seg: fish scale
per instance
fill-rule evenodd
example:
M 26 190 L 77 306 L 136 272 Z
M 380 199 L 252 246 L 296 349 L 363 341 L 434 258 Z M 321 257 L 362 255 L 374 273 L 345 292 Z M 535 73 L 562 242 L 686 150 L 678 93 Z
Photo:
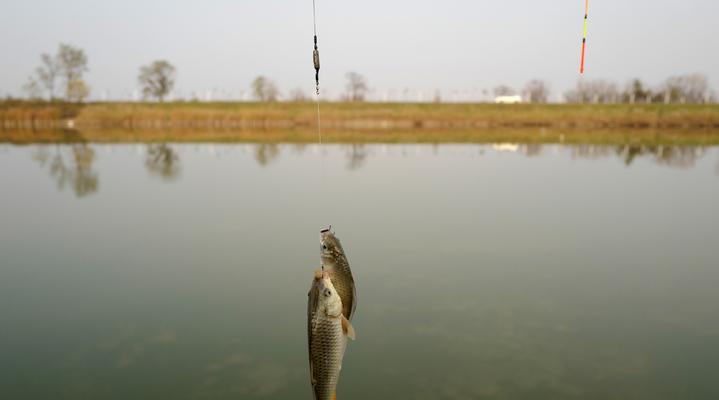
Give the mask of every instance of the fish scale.
M 320 236 L 321 246 L 321 257 L 323 270 L 329 272 L 333 285 L 340 297 L 342 302 L 343 315 L 351 321 L 354 315 L 357 302 L 357 298 L 355 284 L 347 257 L 339 239 L 329 229 L 321 230 Z
M 329 273 L 317 271 L 308 295 L 308 344 L 311 382 L 315 400 L 332 400 L 336 398 L 336 388 L 339 378 L 343 358 L 347 342 L 346 329 L 352 328 L 342 315 L 342 305 L 341 300 L 329 277 Z M 347 326 L 343 328 L 343 319 Z M 354 334 L 352 330 L 352 338 Z
M 336 387 L 339 379 L 339 373 L 346 344 L 346 339 L 343 334 L 340 320 L 337 318 L 319 318 L 314 328 L 313 337 L 310 348 L 312 370 L 313 388 L 316 400 L 332 400 L 335 394 Z

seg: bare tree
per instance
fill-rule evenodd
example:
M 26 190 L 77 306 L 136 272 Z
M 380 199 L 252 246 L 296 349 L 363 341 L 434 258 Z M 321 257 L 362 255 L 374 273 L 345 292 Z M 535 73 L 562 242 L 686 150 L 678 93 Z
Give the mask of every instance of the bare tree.
M 602 80 L 597 80 L 593 81 L 579 81 L 575 89 L 573 89 L 565 93 L 565 99 L 571 103 L 609 103 L 616 102 L 619 97 L 619 93 L 617 89 L 616 84 Z
M 549 95 L 550 91 L 548 85 L 544 81 L 535 79 L 527 83 L 524 90 L 526 96 L 529 102 L 534 103 L 547 103 L 549 99 Z
M 140 72 L 138 76 L 138 82 L 140 85 L 144 98 L 153 97 L 162 103 L 174 86 L 176 71 L 175 67 L 165 60 L 157 60 L 150 64 L 140 68 Z
M 23 86 L 22 89 L 27 95 L 29 100 L 38 100 L 42 98 L 42 90 L 41 86 L 38 82 L 34 77 L 30 76 L 27 81 Z
M 641 102 L 651 102 L 652 96 L 651 90 L 647 89 L 644 85 L 641 80 L 637 78 L 631 81 L 627 86 L 622 96 L 624 102 L 630 103 Z
M 274 83 L 270 80 L 263 76 L 258 76 L 252 83 L 252 90 L 256 99 L 260 101 L 267 102 L 276 101 L 279 96 L 279 91 Z
M 89 92 L 87 86 L 82 79 L 84 72 L 88 71 L 87 62 L 87 57 L 82 49 L 66 44 L 60 43 L 55 63 L 60 75 L 64 78 L 65 90 L 65 96 L 66 100 L 71 101 L 76 100 L 80 101 L 86 97 Z M 84 92 L 82 99 L 77 95 Z
M 67 100 L 71 102 L 81 102 L 87 98 L 89 94 L 89 89 L 83 80 L 79 79 L 71 81 L 67 88 Z
M 662 91 L 668 98 L 669 102 L 701 103 L 711 100 L 712 95 L 707 77 L 700 74 L 691 74 L 687 75 L 670 77 L 666 81 Z
M 56 56 L 45 53 L 41 54 L 41 65 L 35 69 L 35 73 L 36 77 L 31 79 L 34 83 L 32 89 L 33 91 L 45 89 L 49 100 L 55 99 L 55 89 L 58 78 L 64 78 L 65 90 L 65 99 L 69 101 L 77 100 L 79 93 L 87 92 L 87 87 L 82 80 L 82 75 L 87 69 L 87 58 L 82 50 L 66 44 L 60 44 Z M 82 87 L 86 90 L 77 90 Z M 32 87 L 27 86 L 28 90 Z
M 358 73 L 354 72 L 348 72 L 346 75 L 347 83 L 345 87 L 346 89 L 346 101 L 359 102 L 364 101 L 368 88 L 367 83 L 364 77 Z
M 48 99 L 53 100 L 55 96 L 55 85 L 59 72 L 59 67 L 56 59 L 44 52 L 41 56 L 42 65 L 35 70 L 38 78 L 38 82 L 44 87 L 48 94 Z

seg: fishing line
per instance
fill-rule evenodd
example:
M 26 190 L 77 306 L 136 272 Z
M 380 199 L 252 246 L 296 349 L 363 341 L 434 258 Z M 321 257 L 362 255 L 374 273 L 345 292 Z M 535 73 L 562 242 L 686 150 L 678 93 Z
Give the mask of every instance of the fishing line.
M 317 34 L 316 23 L 315 0 L 313 0 L 313 18 L 314 32 L 315 38 Z
M 313 0 L 313 31 L 314 35 L 313 39 L 314 43 L 313 54 L 313 63 L 315 71 L 316 91 L 317 117 L 318 143 L 319 144 L 318 149 L 320 160 L 320 169 L 322 177 L 321 185 L 324 186 L 324 162 L 321 149 L 322 145 L 321 120 L 320 107 L 320 97 L 319 80 L 320 62 L 318 46 L 316 9 L 316 0 Z
M 325 187 L 325 162 L 322 153 L 322 120 L 320 117 L 320 51 L 317 45 L 317 10 L 316 1 L 312 0 L 312 22 L 314 37 L 314 48 L 312 51 L 312 62 L 315 68 L 315 92 L 317 104 L 317 138 L 318 142 L 317 151 L 320 158 L 320 191 Z M 324 271 L 325 267 L 323 262 L 322 267 L 322 271 Z M 328 230 L 332 228 L 331 224 Z
M 316 103 L 317 103 L 317 118 L 318 136 L 319 144 L 321 147 L 322 143 L 321 124 L 320 112 L 320 108 L 319 95 L 318 95 Z
M 313 58 L 313 62 L 315 70 L 316 88 L 316 93 L 319 97 L 319 79 L 320 63 L 318 45 L 317 31 L 316 16 L 316 9 L 315 0 L 313 0 L 313 13 L 314 43 Z
M 581 57 L 580 74 L 583 74 L 585 69 L 585 54 L 586 42 L 587 32 L 588 10 L 588 6 L 589 0 L 585 0 L 585 11 L 583 29 L 583 36 L 581 53 Z
M 316 91 L 317 111 L 318 129 L 318 133 L 320 144 L 321 144 L 320 112 L 319 105 L 319 97 L 320 93 L 319 86 L 319 80 L 320 62 L 318 46 L 317 28 L 316 17 L 316 2 L 317 1 L 313 0 L 313 24 L 314 40 L 313 59 L 313 63 L 315 71 Z

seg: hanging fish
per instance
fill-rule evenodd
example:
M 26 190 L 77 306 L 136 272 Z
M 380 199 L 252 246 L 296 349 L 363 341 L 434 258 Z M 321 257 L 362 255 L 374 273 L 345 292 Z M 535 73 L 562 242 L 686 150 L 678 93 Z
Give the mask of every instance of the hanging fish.
M 355 285 L 350 266 L 340 241 L 330 229 L 331 227 L 327 229 L 323 229 L 320 233 L 321 257 L 323 271 L 328 272 L 333 284 L 342 300 L 343 314 L 347 319 L 351 320 L 355 311 L 357 300 Z
M 354 329 L 347 318 L 342 315 L 342 302 L 332 283 L 328 273 L 317 270 L 312 285 L 308 294 L 308 340 L 310 372 L 310 377 L 315 400 L 336 400 L 336 390 L 348 337 L 352 340 L 356 339 Z

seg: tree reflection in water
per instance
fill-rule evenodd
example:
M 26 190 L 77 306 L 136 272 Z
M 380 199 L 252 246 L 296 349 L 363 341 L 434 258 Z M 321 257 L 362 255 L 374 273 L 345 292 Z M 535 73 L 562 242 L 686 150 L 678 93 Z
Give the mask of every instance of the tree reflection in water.
M 631 166 L 637 158 L 650 158 L 658 164 L 676 168 L 692 168 L 699 159 L 707 154 L 709 147 L 695 146 L 621 145 L 581 144 L 577 145 L 535 144 L 517 144 L 511 150 L 527 157 L 541 156 L 545 154 L 545 147 L 564 149 L 568 149 L 572 158 L 596 159 L 619 157 L 625 165 Z M 32 155 L 33 159 L 49 171 L 59 190 L 63 190 L 69 186 L 77 197 L 85 197 L 98 191 L 99 181 L 97 172 L 93 170 L 96 152 L 88 143 L 77 143 L 72 145 L 40 146 L 35 148 Z M 167 181 L 177 180 L 181 173 L 181 163 L 176 150 L 166 143 L 147 145 L 145 165 L 150 175 L 155 175 Z M 374 149 L 364 144 L 345 145 L 343 151 L 347 160 L 346 169 L 357 170 L 365 167 Z M 275 143 L 263 143 L 254 145 L 254 158 L 260 166 L 265 167 L 278 160 L 281 153 L 281 146 Z M 291 147 L 293 153 L 302 155 L 307 147 L 303 144 L 296 144 Z M 479 145 L 480 153 L 492 147 L 488 145 Z M 719 176 L 719 160 L 715 168 L 715 173 Z M 437 153 L 442 146 L 436 146 L 433 151 Z
M 365 164 L 368 154 L 367 150 L 366 150 L 364 145 L 360 144 L 352 144 L 348 153 L 347 154 L 348 158 L 347 169 L 350 170 L 356 170 L 360 168 Z
M 503 144 L 502 151 L 508 151 L 518 153 L 528 157 L 538 157 L 544 155 L 547 146 L 551 147 L 568 148 L 573 158 L 600 159 L 598 158 L 618 157 L 629 167 L 637 158 L 652 157 L 657 164 L 678 168 L 686 168 L 694 166 L 697 160 L 706 154 L 706 147 L 696 146 L 625 145 L 585 144 L 571 145 L 543 144 L 531 143 L 529 144 Z M 371 156 L 372 148 L 364 144 L 341 145 L 347 159 L 346 169 L 351 170 L 357 170 L 365 166 Z M 261 143 L 254 146 L 254 155 L 257 162 L 260 166 L 266 166 L 277 160 L 281 153 L 280 145 L 272 143 Z M 293 146 L 293 152 L 301 154 L 304 147 L 300 145 Z M 481 154 L 489 145 L 479 145 Z M 400 151 L 405 151 L 408 147 L 400 146 Z M 436 153 L 442 145 L 435 148 Z
M 685 168 L 694 166 L 696 160 L 704 154 L 704 148 L 691 146 L 682 147 L 676 146 L 648 146 L 629 145 L 625 146 L 617 146 L 616 153 L 623 158 L 624 162 L 627 166 L 631 164 L 637 156 L 652 155 L 658 164 L 667 165 L 672 167 Z
M 255 150 L 255 158 L 258 164 L 263 167 L 268 165 L 277 159 L 280 153 L 279 145 L 272 143 L 264 143 L 256 145 Z
M 575 145 L 571 146 L 571 154 L 573 158 L 596 159 L 610 157 L 616 155 L 616 148 L 611 146 L 601 146 L 595 145 L 584 144 L 580 145 Z
M 158 176 L 167 181 L 173 181 L 179 177 L 181 169 L 180 161 L 178 156 L 174 149 L 164 142 L 160 144 L 152 144 L 147 146 L 147 156 L 145 162 L 145 166 L 150 174 Z
M 694 166 L 697 160 L 703 156 L 706 152 L 706 148 L 697 146 L 656 146 L 634 145 L 606 146 L 607 145 L 574 145 L 571 152 L 573 157 L 594 159 L 608 157 L 617 156 L 623 161 L 625 165 L 630 166 L 637 158 L 646 157 L 652 157 L 657 164 L 678 168 L 688 168 Z
M 86 144 L 82 143 L 68 146 L 56 146 L 54 156 L 48 151 L 46 147 L 40 147 L 35 150 L 33 157 L 42 167 L 49 166 L 50 175 L 54 178 L 57 183 L 58 189 L 62 191 L 65 187 L 69 185 L 77 197 L 83 197 L 97 192 L 99 185 L 99 179 L 97 173 L 91 169 L 95 158 L 95 153 L 94 149 Z
M 307 145 L 303 143 L 295 143 L 297 144 L 292 144 L 291 149 L 292 147 L 292 152 L 295 154 L 301 155 L 304 154 L 307 149 Z
M 540 144 L 523 144 L 519 146 L 519 151 L 527 157 L 540 156 L 542 153 L 543 146 Z

